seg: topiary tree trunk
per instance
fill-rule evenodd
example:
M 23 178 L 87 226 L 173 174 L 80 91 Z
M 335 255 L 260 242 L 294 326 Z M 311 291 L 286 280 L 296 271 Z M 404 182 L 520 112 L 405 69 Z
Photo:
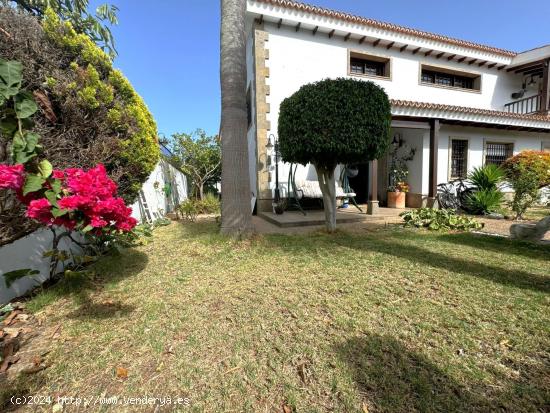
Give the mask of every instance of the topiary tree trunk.
M 323 196 L 323 200 L 325 217 L 326 228 L 328 232 L 334 232 L 336 229 L 336 199 L 335 176 L 334 177 L 335 168 L 330 168 L 314 165 L 317 173 L 319 185 Z

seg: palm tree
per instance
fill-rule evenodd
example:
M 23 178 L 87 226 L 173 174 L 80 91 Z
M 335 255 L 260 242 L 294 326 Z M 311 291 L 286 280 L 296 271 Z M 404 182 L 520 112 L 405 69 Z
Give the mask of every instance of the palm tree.
M 221 82 L 222 109 L 221 118 L 222 174 L 222 218 L 221 233 L 239 237 L 248 234 L 252 231 L 251 205 L 247 133 L 246 78 L 246 47 L 245 22 L 246 0 L 221 0 L 221 66 L 220 70 Z

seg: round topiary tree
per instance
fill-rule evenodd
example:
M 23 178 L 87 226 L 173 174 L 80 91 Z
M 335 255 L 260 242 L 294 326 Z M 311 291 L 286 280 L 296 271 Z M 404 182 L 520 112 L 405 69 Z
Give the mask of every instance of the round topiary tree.
M 391 122 L 391 107 L 387 96 L 383 89 L 371 82 L 342 78 L 333 80 L 329 79 L 302 86 L 296 93 L 282 102 L 279 115 L 278 130 L 280 151 L 284 161 L 305 165 L 311 163 L 315 167 L 323 197 L 327 231 L 334 231 L 336 227 L 335 167 L 339 164 L 363 163 L 380 158 L 387 150 L 389 146 Z

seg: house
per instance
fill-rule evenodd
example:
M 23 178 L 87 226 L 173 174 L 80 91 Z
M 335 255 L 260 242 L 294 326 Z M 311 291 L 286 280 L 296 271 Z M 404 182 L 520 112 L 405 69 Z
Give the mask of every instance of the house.
M 491 163 L 500 164 L 511 155 L 527 149 L 550 150 L 550 45 L 519 53 L 361 17 L 288 0 L 247 0 L 247 65 L 249 121 L 248 138 L 249 146 L 251 191 L 258 212 L 271 211 L 275 178 L 273 151 L 268 143 L 276 140 L 279 104 L 304 84 L 327 78 L 350 77 L 371 81 L 384 88 L 392 103 L 392 137 L 394 142 L 415 149 L 415 156 L 408 164 L 410 189 L 409 206 L 414 207 L 430 204 L 437 194 L 437 185 L 458 178 L 464 178 L 472 168 Z M 378 203 L 385 204 L 388 184 L 388 158 L 359 165 L 359 175 L 351 182 L 359 202 L 368 202 L 374 211 Z M 289 190 L 287 180 L 289 165 L 281 162 L 278 169 L 282 194 Z M 300 179 L 316 179 L 314 167 L 299 166 L 296 175 Z

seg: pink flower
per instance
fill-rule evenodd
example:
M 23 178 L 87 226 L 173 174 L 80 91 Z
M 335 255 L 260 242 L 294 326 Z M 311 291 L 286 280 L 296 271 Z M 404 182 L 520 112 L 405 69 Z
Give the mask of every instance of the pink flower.
M 92 199 L 88 197 L 80 195 L 71 195 L 62 198 L 58 201 L 58 205 L 61 209 L 65 209 L 72 210 L 87 206 L 92 203 Z
M 104 227 L 108 225 L 108 222 L 104 220 L 99 217 L 95 216 L 93 216 L 90 221 L 90 225 L 95 228 L 100 228 Z
M 52 175 L 52 177 L 56 179 L 63 180 L 65 178 L 65 174 L 64 171 L 58 170 L 53 170 Z
M 12 189 L 17 191 L 21 189 L 24 183 L 24 167 L 22 164 L 12 165 L 0 164 L 0 189 Z
M 41 198 L 34 200 L 30 201 L 26 213 L 28 217 L 36 220 L 44 224 L 49 226 L 53 224 L 53 217 L 51 213 L 51 206 L 49 202 L 46 198 Z
M 137 220 L 136 219 L 132 217 L 128 217 L 125 221 L 117 223 L 116 227 L 121 230 L 124 231 L 128 232 L 132 230 L 137 224 Z

